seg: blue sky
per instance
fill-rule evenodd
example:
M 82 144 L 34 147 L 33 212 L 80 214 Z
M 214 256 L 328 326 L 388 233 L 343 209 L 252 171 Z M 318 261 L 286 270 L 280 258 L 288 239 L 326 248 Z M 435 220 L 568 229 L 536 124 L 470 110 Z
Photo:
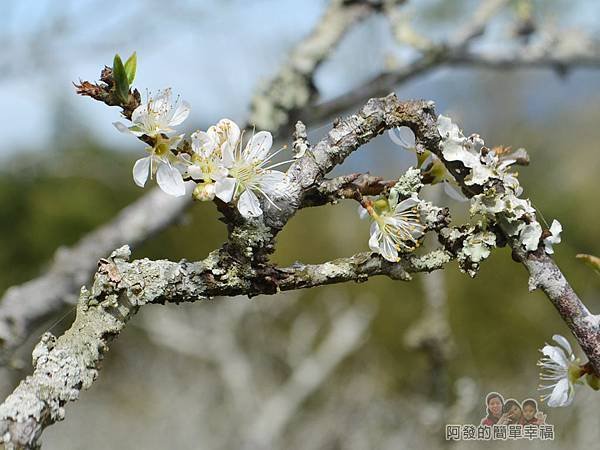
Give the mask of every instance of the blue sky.
M 125 56 L 136 50 L 138 54 L 138 75 L 135 85 L 143 91 L 169 87 L 192 104 L 193 112 L 187 123 L 194 127 L 214 122 L 225 116 L 243 122 L 251 95 L 257 83 L 270 77 L 286 57 L 286 53 L 298 39 L 307 34 L 325 8 L 326 2 L 321 0 L 208 1 L 198 2 L 175 0 L 169 2 L 132 0 L 128 2 L 105 1 L 100 11 L 96 0 L 11 0 L 2 2 L 8 25 L 0 32 L 0 41 L 7 50 L 0 59 L 0 68 L 9 68 L 12 72 L 5 76 L 0 69 L 0 120 L 5 124 L 0 155 L 6 155 L 21 148 L 50 148 L 54 124 L 64 115 L 67 127 L 71 117 L 76 117 L 72 127 L 83 126 L 102 142 L 119 147 L 133 148 L 140 144 L 117 132 L 110 123 L 120 119 L 118 110 L 75 95 L 72 82 L 79 79 L 96 80 L 103 64 L 110 64 L 115 51 Z M 316 82 L 325 98 L 338 94 L 364 79 L 379 72 L 387 55 L 393 53 L 400 55 L 383 18 L 376 17 L 355 28 L 317 74 Z M 398 92 L 405 97 L 432 97 L 445 109 L 453 102 L 464 103 L 464 89 L 454 88 L 477 74 L 462 70 L 441 70 L 432 75 L 402 87 Z M 596 85 L 594 73 L 578 73 L 563 82 L 548 74 L 541 75 L 545 88 L 534 80 L 525 79 L 534 88 L 523 93 L 534 97 L 527 107 L 538 113 L 566 100 L 561 94 L 549 89 L 554 83 L 561 89 L 567 87 L 571 98 L 582 90 L 589 96 L 588 84 Z M 600 15 L 595 2 L 583 1 L 577 9 L 563 10 L 570 23 L 598 30 Z M 369 50 L 365 51 L 364 42 L 369 42 Z

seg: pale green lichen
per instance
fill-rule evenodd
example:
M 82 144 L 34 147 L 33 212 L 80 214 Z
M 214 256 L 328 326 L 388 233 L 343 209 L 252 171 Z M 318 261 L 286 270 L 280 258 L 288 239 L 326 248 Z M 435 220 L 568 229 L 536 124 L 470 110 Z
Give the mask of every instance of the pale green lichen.
M 459 263 L 463 260 L 469 260 L 473 263 L 479 263 L 485 259 L 490 255 L 491 249 L 496 245 L 496 237 L 493 232 L 486 231 L 483 231 L 469 235 L 463 242 L 463 245 L 458 254 Z
M 412 272 L 430 272 L 434 270 L 441 269 L 443 266 L 451 261 L 451 256 L 448 252 L 441 250 L 435 250 L 423 255 L 412 255 L 406 259 Z
M 242 226 L 234 228 L 230 235 L 230 243 L 237 248 L 242 250 L 244 255 L 248 258 L 252 258 L 254 251 L 259 248 L 263 248 L 271 242 L 273 238 L 272 230 L 259 218 L 256 219 L 250 219 Z
M 478 222 L 476 225 L 470 224 L 464 225 L 458 228 L 446 228 L 442 230 L 440 235 L 448 247 L 454 249 L 455 255 L 459 264 L 459 269 L 472 277 L 476 276 L 478 270 L 481 262 L 489 256 L 496 243 L 496 235 L 492 232 L 486 229 L 482 223 Z
M 519 239 L 524 248 L 528 251 L 535 251 L 538 247 L 542 234 L 542 228 L 540 224 L 536 221 L 523 225 L 520 230 Z
M 328 262 L 323 264 L 319 266 L 319 271 L 321 276 L 327 279 L 338 278 L 338 277 L 347 276 L 353 272 L 352 268 L 348 265 L 342 265 L 336 264 L 332 262 Z
M 470 210 L 472 215 L 481 215 L 486 223 L 494 224 L 498 223 L 504 232 L 510 237 L 517 237 L 521 245 L 528 251 L 533 251 L 537 249 L 542 235 L 541 225 L 535 220 L 536 212 L 528 199 L 522 199 L 518 198 L 523 191 L 518 181 L 516 174 L 508 171 L 509 167 L 517 161 L 514 154 L 506 155 L 505 151 L 486 148 L 482 139 L 476 134 L 466 138 L 457 126 L 448 117 L 438 116 L 438 131 L 442 138 L 440 145 L 443 157 L 447 161 L 460 161 L 470 172 L 464 179 L 465 185 L 477 185 L 483 188 L 483 192 L 473 196 Z M 525 151 L 521 148 L 517 156 L 521 158 Z
M 389 198 L 391 202 L 397 203 L 401 199 L 409 197 L 414 193 L 418 193 L 423 186 L 421 179 L 421 173 L 420 169 L 411 167 L 400 177 L 398 181 L 390 190 Z

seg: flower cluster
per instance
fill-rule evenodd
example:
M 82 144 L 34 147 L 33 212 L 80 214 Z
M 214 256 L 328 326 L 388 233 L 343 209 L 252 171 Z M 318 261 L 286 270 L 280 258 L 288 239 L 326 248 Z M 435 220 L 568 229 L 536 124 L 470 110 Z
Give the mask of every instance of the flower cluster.
M 525 250 L 536 251 L 543 236 L 543 228 L 536 219 L 536 211 L 529 200 L 519 198 L 523 191 L 517 178 L 517 174 L 509 171 L 510 167 L 517 162 L 515 154 L 506 155 L 503 149 L 490 149 L 484 146 L 484 142 L 479 135 L 474 134 L 466 138 L 456 124 L 452 123 L 450 118 L 440 115 L 437 124 L 439 133 L 442 138 L 441 145 L 443 158 L 449 161 L 459 161 L 470 171 L 465 180 L 466 186 L 478 186 L 481 193 L 472 196 L 471 215 L 480 215 L 499 224 L 508 236 L 518 239 Z M 549 231 L 551 235 L 543 239 L 545 251 L 549 254 L 553 253 L 552 245 L 560 242 L 560 234 L 562 227 L 558 221 L 554 220 Z
M 133 170 L 134 183 L 143 188 L 148 178 L 156 175 L 157 184 L 165 193 L 175 196 L 186 195 L 185 180 L 190 179 L 198 183 L 193 194 L 197 200 L 211 200 L 216 197 L 227 203 L 235 203 L 240 213 L 246 218 L 259 216 L 263 213 L 259 196 L 275 207 L 273 198 L 285 196 L 288 181 L 285 173 L 272 169 L 290 161 L 274 164 L 269 164 L 273 157 L 281 151 L 270 153 L 273 142 L 272 134 L 264 130 L 254 133 L 245 146 L 242 145 L 242 133 L 238 125 L 228 119 L 223 119 L 206 131 L 197 131 L 191 135 L 191 150 L 180 149 L 184 134 L 173 135 L 175 126 L 179 125 L 189 116 L 190 106 L 186 102 L 172 101 L 170 89 L 165 89 L 133 111 L 131 119 L 134 125 L 127 127 L 119 122 L 114 124 L 119 131 L 140 137 L 145 136 L 151 138 L 152 146 L 145 149 L 150 155 L 136 161 Z

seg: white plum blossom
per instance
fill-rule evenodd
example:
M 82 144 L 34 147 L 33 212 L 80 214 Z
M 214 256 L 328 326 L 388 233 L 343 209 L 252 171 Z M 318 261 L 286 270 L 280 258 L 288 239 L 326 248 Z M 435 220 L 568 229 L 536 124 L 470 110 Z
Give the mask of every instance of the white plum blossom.
M 233 152 L 238 143 L 241 136 L 241 132 L 238 125 L 230 119 L 225 118 L 220 120 L 217 124 L 212 126 L 207 130 L 207 134 L 214 140 L 221 151 L 222 155 L 224 151 L 224 148 L 227 153 Z
M 234 186 L 235 180 L 227 177 L 228 171 L 223 162 L 220 142 L 220 138 L 211 126 L 212 132 L 207 132 L 197 131 L 191 135 L 191 139 L 192 155 L 186 154 L 181 154 L 180 157 L 185 166 L 184 175 L 189 177 L 198 182 L 202 182 L 197 187 L 194 192 L 195 199 L 204 200 L 211 200 L 223 192 L 228 191 Z
M 387 260 L 391 262 L 399 261 L 399 252 L 406 252 L 414 250 L 418 245 L 418 241 L 424 234 L 425 227 L 421 222 L 418 206 L 421 200 L 413 196 L 398 203 L 395 207 L 391 208 L 387 200 L 381 199 L 373 203 L 370 209 L 360 208 L 359 213 L 363 219 L 368 212 L 373 220 L 370 230 L 369 246 L 371 250 L 382 255 Z
M 181 174 L 177 166 L 178 160 L 171 151 L 182 139 L 183 135 L 167 138 L 158 135 L 154 147 L 148 147 L 149 156 L 137 160 L 133 168 L 133 175 L 134 181 L 139 187 L 144 187 L 148 177 L 152 178 L 156 173 L 156 179 L 159 186 L 164 192 L 170 195 L 177 196 L 185 195 L 185 185 Z
M 131 117 L 132 126 L 127 127 L 120 122 L 115 122 L 114 125 L 119 131 L 126 133 L 130 133 L 138 137 L 144 135 L 155 137 L 173 132 L 175 126 L 180 125 L 188 116 L 190 112 L 190 106 L 186 101 L 179 102 L 179 98 L 173 105 L 171 89 L 167 88 L 158 92 L 156 96 L 149 96 L 147 102 L 143 103 L 134 110 Z
M 575 356 L 567 339 L 560 335 L 556 334 L 553 339 L 559 346 L 547 344 L 540 350 L 544 356 L 539 360 L 538 364 L 543 372 L 540 375 L 540 380 L 549 384 L 541 385 L 540 383 L 539 390 L 544 391 L 551 391 L 541 396 L 541 401 L 547 401 L 548 406 L 553 407 L 569 406 L 572 403 L 574 395 L 574 386 L 581 383 L 580 378 L 584 374 L 579 361 Z
M 554 252 L 553 245 L 561 243 L 561 238 L 560 234 L 562 231 L 562 226 L 559 221 L 555 219 L 552 223 L 550 227 L 550 231 L 551 235 L 547 237 L 543 240 L 545 248 L 545 252 L 548 254 L 553 254 Z
M 255 133 L 242 151 L 241 138 L 236 142 L 226 140 L 221 148 L 223 164 L 228 170 L 229 176 L 233 181 L 214 193 L 226 203 L 234 200 L 241 215 L 247 218 L 260 216 L 263 212 L 257 194 L 259 194 L 275 207 L 277 207 L 273 201 L 273 197 L 283 195 L 286 189 L 287 177 L 285 173 L 271 169 L 291 161 L 286 161 L 275 164 L 267 165 L 272 158 L 282 150 L 269 154 L 273 141 L 271 133 L 266 131 Z
M 157 183 L 162 190 L 169 195 L 180 196 L 185 195 L 185 187 L 183 178 L 178 168 L 179 161 L 171 151 L 182 141 L 184 135 L 169 136 L 170 133 L 175 131 L 173 127 L 179 125 L 188 117 L 190 110 L 189 103 L 176 101 L 173 105 L 170 88 L 158 92 L 156 96 L 148 96 L 147 102 L 143 103 L 134 110 L 131 117 L 132 126 L 127 127 L 119 121 L 113 124 L 119 131 L 132 134 L 138 137 L 145 135 L 154 139 L 153 146 L 146 149 L 151 155 L 136 161 L 133 168 L 133 175 L 134 181 L 139 187 L 144 187 L 148 178 L 152 178 L 156 174 Z

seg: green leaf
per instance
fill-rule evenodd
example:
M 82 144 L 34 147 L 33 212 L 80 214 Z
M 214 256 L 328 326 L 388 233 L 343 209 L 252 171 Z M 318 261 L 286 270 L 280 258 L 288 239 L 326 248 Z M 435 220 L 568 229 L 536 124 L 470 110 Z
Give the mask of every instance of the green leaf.
M 426 151 L 416 153 L 417 157 L 417 167 L 420 168 L 431 154 L 428 150 L 424 150 Z
M 113 65 L 113 77 L 115 84 L 115 90 L 119 98 L 124 102 L 128 102 L 129 92 L 129 84 L 126 72 L 120 56 L 117 53 L 114 58 Z
M 592 255 L 586 254 L 578 254 L 577 253 L 576 258 L 583 260 L 586 264 L 592 268 L 599 274 L 600 274 L 600 258 Z
M 137 65 L 137 59 L 136 52 L 134 52 L 127 60 L 124 65 L 124 67 L 127 77 L 130 86 L 133 82 L 135 78 Z

